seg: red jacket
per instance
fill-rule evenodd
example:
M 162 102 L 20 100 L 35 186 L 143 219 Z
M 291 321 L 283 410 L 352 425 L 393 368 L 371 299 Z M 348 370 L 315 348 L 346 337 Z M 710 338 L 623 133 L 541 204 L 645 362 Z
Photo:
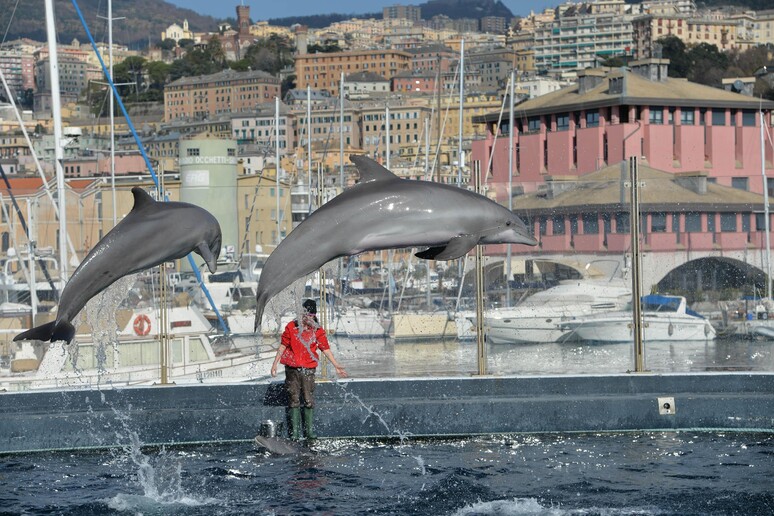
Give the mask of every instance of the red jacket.
M 299 330 L 297 321 L 293 321 L 288 324 L 284 330 L 281 339 L 281 344 L 286 347 L 281 357 L 280 362 L 284 365 L 292 367 L 315 368 L 317 367 L 319 360 L 318 350 L 326 350 L 330 348 L 324 329 L 316 321 L 316 319 L 311 319 L 302 325 L 302 331 Z

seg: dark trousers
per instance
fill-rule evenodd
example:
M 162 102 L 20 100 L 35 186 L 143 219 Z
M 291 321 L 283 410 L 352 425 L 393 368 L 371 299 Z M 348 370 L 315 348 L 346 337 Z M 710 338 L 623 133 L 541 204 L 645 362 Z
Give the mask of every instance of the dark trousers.
M 307 408 L 314 408 L 315 368 L 297 368 L 285 366 L 285 385 L 288 396 L 288 407 L 293 408 L 298 408 L 302 407 L 301 400 L 303 394 L 303 406 Z

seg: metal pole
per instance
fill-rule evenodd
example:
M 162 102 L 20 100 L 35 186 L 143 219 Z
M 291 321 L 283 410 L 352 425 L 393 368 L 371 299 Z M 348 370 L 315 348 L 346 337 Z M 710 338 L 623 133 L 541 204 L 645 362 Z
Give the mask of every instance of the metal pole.
M 390 133 L 390 110 L 389 106 L 386 106 L 385 111 L 385 128 L 386 132 L 385 136 L 386 140 L 385 145 L 385 160 L 386 168 L 390 170 L 390 143 L 391 145 L 390 138 L 391 138 Z
M 49 65 L 51 85 L 51 105 L 54 129 L 55 165 L 57 184 L 57 198 L 59 209 L 59 239 L 58 237 L 60 277 L 63 283 L 67 281 L 67 235 L 64 172 L 63 166 L 64 146 L 62 124 L 58 58 L 57 53 L 57 41 L 54 16 L 53 0 L 45 0 L 46 22 L 49 56 Z
M 644 372 L 643 327 L 641 297 L 641 262 L 640 247 L 639 184 L 638 157 L 632 156 L 629 161 L 631 188 L 631 216 L 631 228 L 632 268 L 632 291 L 635 367 L 635 372 Z
M 424 172 L 424 176 L 425 180 L 429 180 L 429 129 L 430 120 L 427 116 L 425 119 L 425 149 Z M 429 311 L 431 308 L 431 289 L 430 266 L 429 261 L 425 261 L 426 269 L 426 303 Z
M 29 198 L 26 199 L 28 221 L 29 220 L 28 240 L 30 260 L 30 293 L 32 320 L 34 324 L 38 309 L 38 303 L 35 268 L 35 260 L 36 248 L 33 231 L 33 220 L 31 208 L 31 202 Z M 51 285 L 53 290 L 55 291 L 53 283 Z
M 513 184 L 514 162 L 514 88 L 515 74 L 512 69 L 510 80 L 509 96 L 510 94 L 509 106 L 509 165 L 508 198 L 508 207 L 509 211 L 513 211 Z M 506 307 L 510 307 L 511 295 L 510 281 L 512 280 L 512 247 L 510 243 L 507 245 L 506 268 Z
M 463 165 L 462 152 L 463 118 L 464 88 L 464 39 L 461 40 L 460 59 L 460 64 L 459 77 L 460 81 L 459 86 L 459 114 L 458 121 L 459 125 L 458 138 L 458 171 L 457 186 L 461 188 L 462 182 L 462 169 Z
M 342 193 L 345 187 L 344 180 L 344 161 L 343 157 L 344 147 L 343 121 L 344 113 L 344 74 L 342 71 L 340 78 L 340 123 L 339 127 L 340 147 L 339 169 L 340 173 L 340 186 Z
M 307 85 L 307 156 L 308 200 L 309 210 L 311 214 L 312 200 L 311 186 L 312 184 L 312 160 L 311 129 L 311 87 Z
M 485 344 L 483 321 L 484 315 L 484 285 L 483 262 L 483 246 L 477 245 L 475 249 L 476 293 L 476 325 L 477 353 L 478 375 L 486 375 L 487 367 L 486 342 Z M 476 192 L 480 194 L 482 190 L 482 172 L 480 168 L 474 177 Z
M 763 111 L 760 109 L 760 144 L 761 170 L 763 185 L 765 219 L 766 267 L 766 295 L 767 299 L 771 299 L 772 295 L 771 262 L 770 229 L 770 223 L 768 187 L 768 182 L 765 167 L 764 127 L 764 118 Z
M 279 245 L 281 238 L 280 195 L 280 162 L 279 129 L 279 97 L 275 97 L 275 136 L 276 178 L 275 176 L 276 184 L 276 189 L 275 193 L 276 197 L 276 211 L 277 227 L 276 244 Z
M 110 112 L 111 164 L 111 185 L 113 213 L 113 227 L 117 224 L 116 190 L 115 185 L 115 142 L 114 119 L 114 94 L 112 89 L 110 89 L 110 101 L 109 106 Z M 112 24 L 113 20 L 112 15 L 112 0 L 108 0 L 108 21 L 109 43 L 109 71 L 111 80 L 113 80 L 113 39 Z

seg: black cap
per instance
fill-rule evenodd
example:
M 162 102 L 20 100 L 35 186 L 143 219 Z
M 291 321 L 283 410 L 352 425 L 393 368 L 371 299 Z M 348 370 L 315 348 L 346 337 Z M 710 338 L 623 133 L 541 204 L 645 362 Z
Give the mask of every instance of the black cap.
M 317 312 L 317 306 L 315 301 L 311 299 L 308 299 L 303 302 L 302 306 L 308 314 L 316 314 Z

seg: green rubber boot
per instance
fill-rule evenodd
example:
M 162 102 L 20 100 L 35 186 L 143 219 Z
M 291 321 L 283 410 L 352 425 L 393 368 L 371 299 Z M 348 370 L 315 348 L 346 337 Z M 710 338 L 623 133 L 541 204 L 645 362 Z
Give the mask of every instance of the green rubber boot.
M 301 436 L 301 409 L 297 407 L 293 408 L 290 408 L 290 421 L 291 425 L 290 430 L 290 439 L 296 441 L 300 440 Z
M 314 431 L 313 424 L 313 408 L 304 408 L 304 428 L 306 439 L 311 440 L 316 439 L 316 435 Z

